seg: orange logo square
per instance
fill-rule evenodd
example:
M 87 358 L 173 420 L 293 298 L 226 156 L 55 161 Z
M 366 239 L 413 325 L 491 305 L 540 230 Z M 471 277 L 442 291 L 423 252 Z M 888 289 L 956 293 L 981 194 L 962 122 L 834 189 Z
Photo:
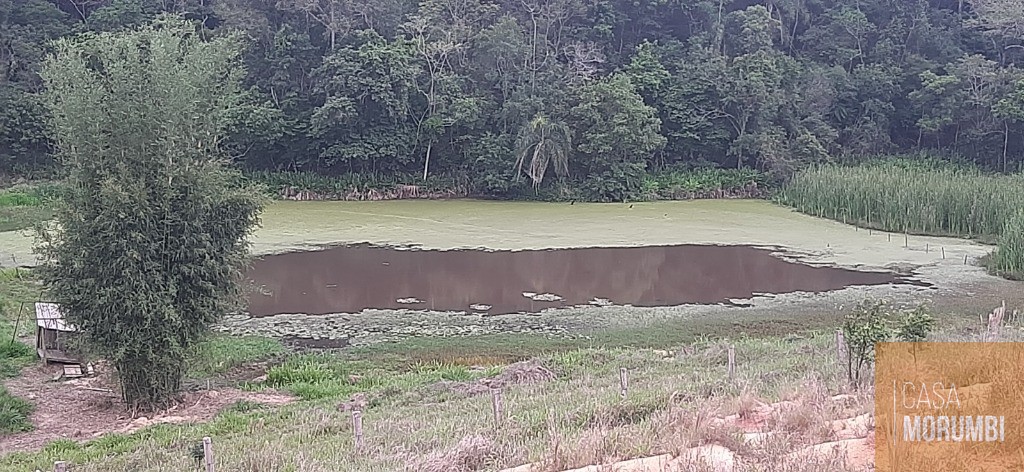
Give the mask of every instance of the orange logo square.
M 876 346 L 875 406 L 876 442 L 876 471 L 883 472 L 934 470 L 953 471 L 1024 471 L 1024 369 L 1024 343 L 881 343 Z

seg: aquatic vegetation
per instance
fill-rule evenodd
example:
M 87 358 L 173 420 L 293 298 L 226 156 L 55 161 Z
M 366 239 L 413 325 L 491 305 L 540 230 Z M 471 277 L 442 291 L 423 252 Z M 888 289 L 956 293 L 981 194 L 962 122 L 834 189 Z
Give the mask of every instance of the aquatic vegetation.
M 1015 215 L 1008 220 L 999 241 L 999 246 L 993 255 L 990 268 L 995 272 L 1008 277 L 1024 281 L 1024 208 Z
M 797 174 L 779 194 L 778 201 L 805 213 L 889 231 L 974 237 L 991 237 L 1001 234 L 1005 223 L 1018 208 L 1024 208 L 1024 175 L 989 175 L 973 169 L 953 166 L 947 167 L 908 166 L 900 163 L 872 163 L 858 166 L 825 165 L 812 167 Z

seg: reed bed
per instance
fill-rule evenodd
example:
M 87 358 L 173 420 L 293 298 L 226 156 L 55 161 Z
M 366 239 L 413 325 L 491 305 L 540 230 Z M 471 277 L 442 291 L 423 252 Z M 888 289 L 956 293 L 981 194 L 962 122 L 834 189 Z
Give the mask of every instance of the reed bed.
M 1018 280 L 1024 280 L 1024 208 L 1007 221 L 999 242 L 999 246 L 993 256 L 993 267 L 994 271 L 1004 276 Z
M 798 173 L 779 194 L 778 201 L 805 213 L 883 230 L 922 234 L 961 236 L 971 238 L 991 238 L 1001 234 L 1007 222 L 1024 204 L 1024 175 L 988 175 L 977 170 L 962 168 L 917 168 L 896 163 L 877 163 L 852 167 L 833 165 L 816 166 Z

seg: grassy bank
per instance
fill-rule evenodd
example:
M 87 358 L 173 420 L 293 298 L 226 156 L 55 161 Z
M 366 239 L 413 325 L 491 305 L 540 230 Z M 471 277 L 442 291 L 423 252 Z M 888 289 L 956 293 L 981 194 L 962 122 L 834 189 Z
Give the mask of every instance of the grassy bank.
M 0 459 L 0 471 L 44 469 L 56 460 L 67 460 L 79 471 L 135 470 L 140 472 L 187 469 L 193 462 L 192 450 L 204 435 L 213 437 L 219 469 L 247 472 L 270 470 L 334 471 L 413 470 L 436 472 L 459 470 L 496 470 L 529 462 L 543 464 L 543 470 L 552 471 L 666 453 L 676 454 L 690 447 L 717 443 L 744 457 L 746 470 L 851 471 L 836 460 L 785 461 L 790 453 L 810 445 L 836 440 L 832 422 L 870 412 L 871 397 L 861 397 L 853 406 L 833 403 L 835 394 L 851 393 L 842 363 L 836 358 L 832 330 L 771 338 L 699 339 L 664 350 L 608 348 L 589 348 L 546 354 L 529 362 L 506 365 L 425 364 L 353 359 L 339 355 L 297 356 L 270 369 L 265 383 L 248 384 L 247 389 L 278 388 L 298 394 L 302 401 L 278 408 L 239 401 L 208 423 L 154 426 L 132 434 L 112 434 L 81 444 L 61 439 L 37 452 L 10 454 Z M 717 421 L 730 415 L 755 416 L 766 403 L 789 399 L 794 407 L 772 413 L 764 427 L 780 440 L 751 442 L 733 424 Z M 362 404 L 365 448 L 355 451 L 350 414 L 337 406 L 350 400 Z M 986 334 L 951 326 L 933 337 L 937 341 L 978 341 Z M 506 421 L 496 427 L 493 421 L 489 384 L 503 387 Z M 736 369 L 733 380 L 728 376 L 728 346 L 735 347 Z M 626 398 L 620 397 L 620 368 L 630 373 Z M 1019 329 L 1006 331 L 1006 340 L 1019 340 Z
M 32 333 L 31 319 L 26 320 L 24 315 L 15 334 L 15 324 L 22 302 L 34 301 L 38 295 L 38 286 L 27 271 L 11 269 L 0 269 L 0 379 L 13 377 L 24 367 L 37 359 L 34 349 L 23 341 Z M 0 385 L 0 434 L 31 430 L 32 426 L 28 418 L 33 409 L 31 404 L 25 400 L 12 395 Z
M 66 441 L 55 442 L 39 453 L 9 455 L 0 460 L 0 470 L 26 470 L 51 465 L 54 460 L 67 460 L 83 471 L 135 470 L 142 471 L 168 470 L 191 462 L 190 447 L 205 435 L 214 437 L 219 469 L 243 471 L 272 470 L 332 471 L 337 470 L 493 470 L 532 461 L 546 461 L 556 470 L 615 458 L 648 455 L 706 443 L 710 439 L 725 438 L 736 444 L 735 433 L 696 423 L 711 412 L 733 413 L 740 407 L 735 399 L 741 396 L 776 399 L 790 396 L 808 382 L 832 392 L 839 389 L 841 370 L 835 361 L 829 333 L 785 340 L 734 339 L 741 368 L 734 383 L 726 380 L 726 341 L 701 341 L 683 346 L 673 355 L 647 350 L 586 349 L 550 355 L 538 360 L 544 368 L 521 366 L 520 375 L 507 375 L 504 399 L 510 422 L 498 429 L 492 426 L 490 399 L 479 379 L 499 379 L 503 369 L 442 365 L 429 365 L 383 368 L 321 356 L 299 358 L 272 369 L 267 383 L 299 393 L 309 399 L 277 410 L 239 403 L 207 424 L 156 426 L 131 435 L 109 435 L 82 445 Z M 365 395 L 364 420 L 367 448 L 360 454 L 353 449 L 350 417 L 333 406 L 356 391 Z M 630 392 L 626 399 L 619 399 L 619 368 L 630 371 Z M 476 457 L 464 457 L 458 450 L 474 440 L 481 443 Z M 811 409 L 802 414 L 820 415 Z
M 53 215 L 51 203 L 59 194 L 59 185 L 47 182 L 24 184 L 0 190 L 0 232 L 25 229 L 31 227 L 36 223 L 50 219 Z
M 510 183 L 502 194 L 494 194 L 471 184 L 468 178 L 448 176 L 432 176 L 425 180 L 415 175 L 403 175 L 345 174 L 334 176 L 303 172 L 248 172 L 246 178 L 265 185 L 275 198 L 329 200 L 386 200 L 408 198 L 440 198 L 471 197 L 516 200 L 563 201 L 577 200 L 586 201 L 584 195 L 569 182 L 535 189 L 524 181 L 517 184 Z M 769 188 L 767 175 L 755 170 L 720 169 L 714 168 L 684 169 L 679 168 L 645 174 L 642 188 L 638 194 L 631 197 L 631 201 L 662 200 L 680 200 L 700 198 L 725 198 L 732 197 L 759 198 L 767 195 Z
M 824 165 L 799 172 L 778 195 L 777 200 L 804 213 L 887 231 L 970 238 L 999 243 L 1000 249 L 993 260 L 998 273 L 1015 277 L 1024 276 L 1024 251 L 1020 251 L 1020 222 L 1015 223 L 1019 209 L 1024 208 L 1024 174 L 1008 175 L 991 175 L 968 167 L 901 161 L 874 161 L 857 166 Z

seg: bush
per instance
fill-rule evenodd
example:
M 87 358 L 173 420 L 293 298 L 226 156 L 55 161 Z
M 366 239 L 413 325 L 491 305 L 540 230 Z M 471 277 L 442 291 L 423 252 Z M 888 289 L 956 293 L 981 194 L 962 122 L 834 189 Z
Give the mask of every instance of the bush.
M 241 46 L 233 36 L 202 40 L 188 22 L 168 17 L 153 25 L 131 30 L 58 40 L 41 68 L 46 100 L 54 117 L 52 131 L 68 184 L 56 209 L 56 224 L 41 231 L 37 247 L 45 262 L 38 269 L 51 297 L 60 304 L 68 321 L 77 327 L 91 352 L 106 359 L 115 367 L 128 408 L 166 407 L 180 388 L 191 349 L 208 335 L 210 325 L 243 302 L 242 271 L 248 255 L 247 237 L 256 224 L 263 202 L 254 189 L 237 187 L 238 175 L 226 168 L 219 145 L 226 118 L 241 93 Z
M 934 318 L 927 311 L 923 305 L 918 307 L 905 313 L 895 330 L 895 336 L 897 340 L 908 342 L 919 342 L 925 340 L 932 330 L 934 326 Z
M 847 359 L 848 379 L 856 385 L 861 381 L 861 372 L 872 364 L 875 344 L 895 340 L 910 342 L 923 341 L 930 333 L 935 321 L 922 304 L 910 311 L 891 310 L 885 301 L 869 299 L 861 302 L 853 311 L 845 316 L 842 328 L 848 352 Z

